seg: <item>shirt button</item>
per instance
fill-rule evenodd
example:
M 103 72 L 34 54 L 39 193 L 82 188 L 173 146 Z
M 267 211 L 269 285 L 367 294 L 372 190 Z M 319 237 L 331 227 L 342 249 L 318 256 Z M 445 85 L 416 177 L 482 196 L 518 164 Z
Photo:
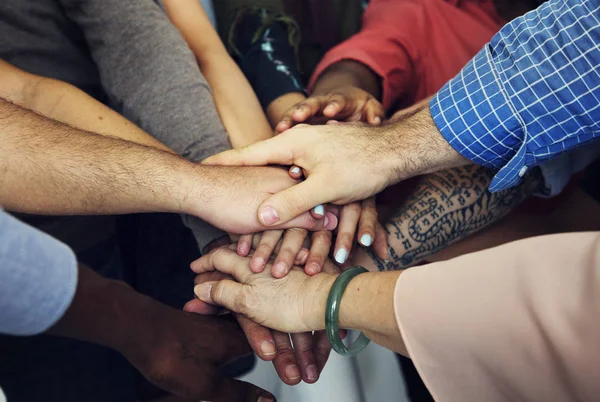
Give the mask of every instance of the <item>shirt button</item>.
M 518 177 L 523 177 L 526 173 L 528 169 L 528 167 L 527 166 L 523 166 L 520 170 L 518 174 L 520 176 Z

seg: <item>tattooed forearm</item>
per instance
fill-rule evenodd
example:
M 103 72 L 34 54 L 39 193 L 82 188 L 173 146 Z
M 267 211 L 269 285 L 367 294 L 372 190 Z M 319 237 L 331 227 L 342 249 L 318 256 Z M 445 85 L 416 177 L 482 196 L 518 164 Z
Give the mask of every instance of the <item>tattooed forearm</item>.
M 406 203 L 396 212 L 386 225 L 388 236 L 390 257 L 389 261 L 382 261 L 370 252 L 369 254 L 379 270 L 391 270 L 404 269 L 445 248 L 451 244 L 472 234 L 490 225 L 503 217 L 534 192 L 539 189 L 543 182 L 538 169 L 534 169 L 524 179 L 520 185 L 497 193 L 490 193 L 488 187 L 494 175 L 493 171 L 476 165 L 446 170 L 425 176 Z

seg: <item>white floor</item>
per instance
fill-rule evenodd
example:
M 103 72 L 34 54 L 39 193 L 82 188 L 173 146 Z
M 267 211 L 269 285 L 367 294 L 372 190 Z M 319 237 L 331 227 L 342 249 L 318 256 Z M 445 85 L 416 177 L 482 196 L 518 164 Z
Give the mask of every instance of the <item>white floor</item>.
M 259 361 L 255 369 L 250 373 L 240 378 L 271 391 L 279 401 L 292 402 L 408 402 L 404 383 L 395 354 L 372 343 L 355 358 L 348 358 L 342 357 L 333 352 L 318 382 L 311 385 L 303 383 L 293 387 L 286 385 L 280 381 L 271 363 Z

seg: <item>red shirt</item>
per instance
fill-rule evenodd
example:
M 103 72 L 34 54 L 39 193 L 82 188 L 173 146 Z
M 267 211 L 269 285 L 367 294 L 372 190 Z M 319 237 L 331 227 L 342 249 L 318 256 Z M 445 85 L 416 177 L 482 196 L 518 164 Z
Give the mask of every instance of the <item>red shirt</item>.
M 470 59 L 480 50 L 506 22 L 497 14 L 492 0 L 372 0 L 363 16 L 363 26 L 360 32 L 329 51 L 317 67 L 308 86 L 312 88 L 318 77 L 331 65 L 342 60 L 353 60 L 365 64 L 382 78 L 382 101 L 384 108 L 388 111 L 409 106 L 435 93 L 448 81 L 455 76 Z

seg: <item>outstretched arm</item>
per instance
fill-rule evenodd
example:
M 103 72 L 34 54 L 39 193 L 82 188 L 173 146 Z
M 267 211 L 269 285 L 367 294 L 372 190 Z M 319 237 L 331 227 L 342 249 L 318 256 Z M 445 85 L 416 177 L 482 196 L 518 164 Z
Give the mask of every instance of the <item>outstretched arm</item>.
M 231 143 L 234 148 L 242 147 L 272 136 L 272 131 L 255 94 L 246 78 L 228 53 L 198 0 L 163 0 L 164 7 L 169 17 L 173 23 L 180 31 L 195 55 L 201 71 L 210 85 L 218 112 L 228 134 Z
M 356 256 L 354 262 L 371 270 L 383 271 L 404 269 L 420 262 L 430 256 L 500 220 L 543 185 L 543 179 L 538 169 L 532 170 L 518 186 L 496 193 L 490 193 L 489 188 L 494 172 L 477 164 L 463 167 L 450 169 L 427 175 L 420 180 L 409 197 L 394 213 L 385 226 L 388 233 L 389 252 L 390 258 L 385 261 L 377 256 L 370 250 L 361 250 Z
M 96 100 L 77 88 L 64 82 L 31 74 L 19 69 L 0 59 L 0 97 L 55 120 L 83 130 L 119 138 L 171 152 L 167 147 L 116 112 Z

